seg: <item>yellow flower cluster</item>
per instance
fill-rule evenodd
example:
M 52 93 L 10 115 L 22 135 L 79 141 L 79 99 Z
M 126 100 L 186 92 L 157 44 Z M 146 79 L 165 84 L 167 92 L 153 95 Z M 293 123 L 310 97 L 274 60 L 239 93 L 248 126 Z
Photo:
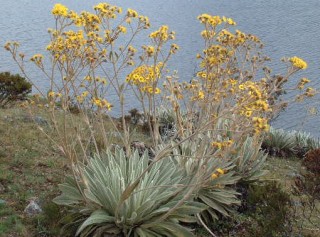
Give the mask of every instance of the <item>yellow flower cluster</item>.
M 168 32 L 169 28 L 168 26 L 164 25 L 163 25 L 156 31 L 152 32 L 149 36 L 151 38 L 155 40 L 156 41 L 160 41 L 165 42 L 169 39 L 174 39 L 175 37 L 175 32 Z
M 191 101 L 200 101 L 205 99 L 205 91 L 204 91 L 200 89 L 197 88 L 199 88 L 199 84 L 190 83 L 185 86 L 185 89 L 188 89 L 192 91 L 194 96 L 191 97 Z
M 150 27 L 150 22 L 148 17 L 140 15 L 138 18 L 139 18 L 140 23 L 142 23 L 144 27 L 142 28 L 147 29 Z
M 256 112 L 271 112 L 272 110 L 269 104 L 268 99 L 268 95 L 266 91 L 267 90 L 264 83 L 262 82 L 256 82 L 248 81 L 239 85 L 238 86 L 238 90 L 235 91 L 240 95 L 238 99 L 238 105 L 239 105 L 241 109 L 239 110 L 240 114 L 246 116 L 246 117 L 250 117 Z
M 303 69 L 303 70 L 307 68 L 308 66 L 306 62 L 302 59 L 298 57 L 294 56 L 295 57 L 289 58 L 289 60 L 292 64 L 295 67 L 299 69 Z
M 214 67 L 227 61 L 232 54 L 233 53 L 226 48 L 222 46 L 218 45 L 211 45 L 211 46 L 203 51 L 204 55 L 202 62 L 200 64 L 201 67 L 210 69 Z
M 306 84 L 310 82 L 310 80 L 306 78 L 301 78 L 301 79 L 297 87 L 300 89 L 303 89 L 305 85 Z
M 39 54 L 36 54 L 32 56 L 30 60 L 35 63 L 35 64 L 39 66 L 42 65 L 43 55 Z
M 179 50 L 179 46 L 176 44 L 172 44 L 170 49 L 170 53 L 173 54 L 174 54 Z
M 83 12 L 81 13 L 81 17 L 84 27 L 85 25 L 86 31 L 99 31 L 100 29 L 101 20 L 98 15 L 88 12 Z
M 308 87 L 306 90 L 305 95 L 308 97 L 312 97 L 316 94 L 316 90 L 314 88 Z
M 230 25 L 236 25 L 236 22 L 231 18 L 230 18 L 223 16 L 222 19 L 222 21 Z
M 78 27 L 83 26 L 84 24 L 84 19 L 77 14 L 76 12 L 72 11 L 70 11 L 66 17 L 71 20 L 72 20 L 73 24 Z
M 85 39 L 84 34 L 82 30 L 76 31 L 72 31 L 72 30 L 65 32 L 64 32 L 60 35 L 56 35 L 58 34 L 56 31 L 50 30 L 53 36 L 53 39 L 46 49 L 52 53 L 56 60 L 61 60 L 59 61 L 64 62 L 66 60 L 68 56 L 70 56 L 74 58 L 79 57 L 83 54 L 83 51 L 86 51 L 85 47 L 83 46 L 87 44 L 87 40 Z
M 100 3 L 95 6 L 94 5 L 94 10 L 96 10 L 97 11 L 99 16 L 104 17 L 110 19 L 115 19 L 117 17 L 117 13 L 121 14 L 122 13 L 122 9 L 121 7 L 113 6 L 107 3 Z
M 150 94 L 158 94 L 162 91 L 160 89 L 154 86 L 159 78 L 160 76 L 161 70 L 163 66 L 163 63 L 159 63 L 158 65 L 154 66 L 143 65 L 135 69 L 127 76 L 126 81 L 131 84 L 136 85 L 140 90 L 144 92 L 148 92 Z
M 198 20 L 203 24 L 207 24 L 214 27 L 223 23 L 223 18 L 222 20 L 220 16 L 212 16 L 208 14 L 203 14 L 199 16 L 198 15 Z
M 126 15 L 126 20 L 125 18 L 126 23 L 130 24 L 132 20 L 132 18 L 138 18 L 140 23 L 142 23 L 142 25 L 144 29 L 148 29 L 150 26 L 150 22 L 148 17 L 141 15 L 138 14 L 138 12 L 132 9 L 128 9 Z
M 127 28 L 125 26 L 121 26 L 121 25 L 116 28 L 118 29 L 120 33 L 124 33 L 124 35 L 127 31 Z
M 205 94 L 204 91 L 200 90 L 198 93 L 198 99 L 203 100 L 205 98 Z
M 61 16 L 66 17 L 68 14 L 68 8 L 65 6 L 61 4 L 55 4 L 53 9 L 52 10 L 52 14 L 56 16 Z
M 62 96 L 62 94 L 60 93 L 58 93 L 51 91 L 49 92 L 48 93 L 48 98 L 50 99 L 57 98 L 61 98 Z
M 266 118 L 254 117 L 252 119 L 254 127 L 256 133 L 259 133 L 263 131 L 269 131 L 270 127 L 269 123 L 268 125 L 268 120 Z
M 142 47 L 147 55 L 149 57 L 153 56 L 155 52 L 155 50 L 153 46 L 144 46 L 146 45 L 142 46 Z
M 225 174 L 225 171 L 223 169 L 219 168 L 218 169 L 217 167 L 216 172 L 212 173 L 211 178 L 211 179 L 215 179 L 224 174 Z
M 108 111 L 111 110 L 112 106 L 113 108 L 112 104 L 109 103 L 106 99 L 94 98 L 93 100 L 92 98 L 92 103 L 99 108 L 104 108 L 108 110 Z
M 217 37 L 217 41 L 221 43 L 223 45 L 229 46 L 238 47 L 242 45 L 246 42 L 250 42 L 261 43 L 259 38 L 251 34 L 247 35 L 245 33 L 238 30 L 236 30 L 235 34 L 225 29 L 224 29 L 220 31 Z
M 141 84 L 147 84 L 151 82 L 151 83 L 157 80 L 160 76 L 160 70 L 163 65 L 164 64 L 160 63 L 159 64 L 155 66 L 151 66 L 143 65 L 137 68 L 127 76 L 126 81 L 128 82 L 136 85 Z
M 231 18 L 226 17 L 224 16 L 222 17 L 218 16 L 214 16 L 207 14 L 203 14 L 199 16 L 198 15 L 198 20 L 203 24 L 209 25 L 210 26 L 214 28 L 219 25 L 223 23 L 225 23 L 229 25 L 236 25 L 236 22 Z
M 204 30 L 201 32 L 201 36 L 205 39 L 209 39 L 213 38 L 216 34 L 216 32 L 211 30 Z
M 215 148 L 224 150 L 223 149 L 230 147 L 234 142 L 232 141 L 234 140 L 226 140 L 228 141 L 216 142 L 212 142 L 211 145 Z
M 89 94 L 89 92 L 87 91 L 82 92 L 80 95 L 79 94 L 76 98 L 79 103 L 83 103 L 86 98 Z
M 138 15 L 137 11 L 136 11 L 132 9 L 128 9 L 127 12 L 127 17 L 137 18 L 138 16 Z
M 153 88 L 152 86 L 145 86 L 141 88 L 141 90 L 150 94 L 159 94 L 161 93 L 161 89 L 157 87 Z

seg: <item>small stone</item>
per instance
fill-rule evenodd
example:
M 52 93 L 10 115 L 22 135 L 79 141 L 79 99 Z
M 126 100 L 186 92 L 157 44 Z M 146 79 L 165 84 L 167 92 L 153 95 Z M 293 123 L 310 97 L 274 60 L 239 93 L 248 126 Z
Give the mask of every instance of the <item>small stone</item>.
M 32 216 L 36 215 L 42 212 L 42 210 L 40 206 L 38 204 L 35 199 L 31 199 L 33 200 L 30 200 L 30 202 L 24 210 L 24 211 L 27 215 Z
M 298 206 L 302 206 L 302 203 L 299 201 L 294 201 L 292 202 L 293 206 L 300 207 Z
M 48 125 L 48 121 L 45 119 L 39 116 L 36 116 L 34 119 L 37 124 L 42 125 Z
M 48 121 L 40 116 L 36 116 L 34 117 L 30 115 L 25 115 L 21 116 L 21 119 L 25 122 L 35 122 L 39 125 L 46 126 L 44 125 L 48 125 Z
M 48 175 L 46 178 L 47 181 L 49 182 L 53 182 L 54 179 L 53 178 L 51 175 Z
M 298 173 L 293 171 L 289 172 L 288 172 L 286 176 L 292 178 L 299 178 L 302 176 Z
M 6 115 L 6 116 L 3 117 L 4 121 L 9 122 L 13 122 L 13 121 L 12 117 Z

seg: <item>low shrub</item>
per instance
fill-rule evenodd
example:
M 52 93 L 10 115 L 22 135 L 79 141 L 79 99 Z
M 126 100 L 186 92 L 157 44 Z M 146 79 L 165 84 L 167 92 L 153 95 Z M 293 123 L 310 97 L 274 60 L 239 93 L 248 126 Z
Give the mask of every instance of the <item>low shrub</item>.
M 314 150 L 320 147 L 320 143 L 318 139 L 313 138 L 309 133 L 298 131 L 292 130 L 294 131 L 287 131 L 280 129 L 271 128 L 269 132 L 266 135 L 263 141 L 262 147 L 272 156 L 285 157 L 295 156 L 299 158 L 303 158 L 310 150 Z
M 302 175 L 296 178 L 295 183 L 296 187 L 296 191 L 298 191 L 298 194 L 306 194 L 308 198 L 310 203 L 314 203 L 315 200 L 320 200 L 320 149 L 316 149 L 308 152 L 305 158 L 302 163 L 302 164 L 305 168 L 306 166 L 307 172 L 302 172 Z
M 8 72 L 3 72 L 1 73 L 0 74 L 0 107 L 3 107 L 14 101 L 27 99 L 26 98 L 26 96 L 30 93 L 32 89 L 32 85 L 28 82 L 27 82 L 25 78 L 17 74 L 13 75 Z
M 290 204 L 291 202 L 289 194 L 282 190 L 280 184 L 274 181 L 270 181 L 263 184 L 264 185 L 255 184 L 250 186 L 248 191 L 247 202 L 247 209 L 244 213 L 250 217 L 250 224 L 247 230 L 248 236 L 272 237 L 273 236 L 290 236 L 289 234 L 291 230 L 290 219 Z
M 320 148 L 318 149 L 312 150 L 308 152 L 305 159 L 304 159 L 302 164 L 307 168 L 307 170 L 315 174 L 320 176 Z
M 265 137 L 262 145 L 263 147 L 270 155 L 275 156 L 286 157 L 291 155 L 295 146 L 295 140 L 293 136 L 289 133 L 282 129 L 275 129 L 271 127 L 269 132 L 267 133 Z

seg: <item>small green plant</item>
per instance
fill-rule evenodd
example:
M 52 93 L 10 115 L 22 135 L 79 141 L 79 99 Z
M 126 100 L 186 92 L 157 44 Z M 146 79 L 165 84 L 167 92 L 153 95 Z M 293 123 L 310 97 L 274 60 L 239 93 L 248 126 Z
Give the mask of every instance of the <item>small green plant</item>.
M 270 155 L 277 156 L 287 156 L 287 155 L 292 153 L 295 146 L 295 138 L 291 134 L 287 132 L 282 129 L 275 129 L 271 127 L 268 133 L 267 133 L 263 142 L 263 148 L 267 150 Z
M 157 113 L 157 117 L 159 124 L 159 132 L 162 139 L 162 140 L 166 141 L 173 137 L 177 133 L 176 120 L 176 116 L 173 110 L 171 109 L 166 108 L 163 106 L 162 106 L 158 108 Z
M 58 226 L 60 219 L 61 221 L 62 215 L 61 206 L 58 205 L 50 201 L 50 202 L 45 204 L 42 209 L 43 209 L 43 215 L 44 223 L 52 228 L 52 229 Z
M 248 229 L 248 236 L 270 237 L 281 236 L 287 236 L 290 231 L 290 204 L 291 202 L 289 194 L 282 190 L 280 184 L 275 181 L 270 181 L 262 184 L 258 184 L 250 185 L 248 192 L 247 203 L 249 208 L 244 212 L 251 217 L 250 226 Z
M 319 139 L 316 139 L 312 137 L 310 133 L 299 131 L 293 131 L 289 133 L 294 139 L 295 140 L 294 153 L 297 157 L 301 158 L 305 158 L 304 157 L 308 151 L 320 148 L 320 144 Z
M 83 165 L 78 168 L 83 176 L 84 183 L 80 186 L 71 178 L 67 183 L 60 185 L 61 195 L 53 200 L 56 204 L 66 206 L 71 209 L 70 215 L 65 218 L 66 224 L 63 229 L 64 235 L 68 232 L 73 236 L 94 236 L 101 237 L 106 235 L 135 236 L 193 236 L 190 230 L 182 226 L 180 222 L 196 222 L 194 215 L 205 209 L 205 205 L 191 200 L 185 200 L 182 205 L 176 206 L 183 198 L 188 184 L 188 179 L 182 176 L 183 172 L 174 165 L 173 161 L 169 158 L 158 161 L 146 172 L 144 172 L 148 166 L 149 159 L 146 153 L 141 157 L 135 151 L 131 157 L 127 158 L 123 150 L 116 149 L 114 155 L 109 151 L 102 157 L 96 156 L 88 161 L 88 165 Z M 140 182 L 134 183 L 139 176 L 143 176 Z
M 31 92 L 32 86 L 29 82 L 27 82 L 24 78 L 17 74 L 13 75 L 8 72 L 2 72 L 4 73 L 0 73 L 0 107 L 3 107 L 14 101 L 27 99 L 26 98 L 26 96 Z

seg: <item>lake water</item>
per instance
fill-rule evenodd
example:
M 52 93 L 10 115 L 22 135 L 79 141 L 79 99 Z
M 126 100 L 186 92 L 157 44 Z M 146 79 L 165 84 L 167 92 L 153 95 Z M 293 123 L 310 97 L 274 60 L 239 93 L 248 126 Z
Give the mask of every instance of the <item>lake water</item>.
M 240 30 L 259 36 L 266 45 L 265 49 L 269 56 L 273 59 L 272 64 L 275 73 L 280 73 L 285 67 L 279 62 L 282 57 L 298 56 L 306 60 L 309 66 L 308 70 L 302 72 L 292 80 L 296 82 L 300 77 L 306 76 L 312 80 L 311 86 L 320 87 L 320 0 L 314 0 L 226 0 L 134 0 L 128 1 L 122 0 L 107 2 L 123 7 L 123 9 L 130 8 L 136 9 L 140 13 L 149 17 L 154 30 L 164 23 L 177 32 L 177 42 L 181 49 L 171 63 L 178 71 L 181 79 L 189 80 L 196 67 L 195 55 L 204 46 L 199 34 L 202 28 L 195 18 L 202 13 L 207 13 L 215 15 L 223 15 L 231 17 L 236 21 Z M 91 10 L 92 6 L 100 2 L 95 0 L 62 0 L 58 1 L 48 0 L 0 0 L 0 44 L 3 45 L 6 41 L 13 40 L 19 41 L 25 54 L 30 56 L 43 50 L 49 41 L 47 29 L 53 26 L 53 19 L 50 13 L 54 3 L 61 3 L 76 11 Z M 319 95 L 311 100 L 291 106 L 273 123 L 274 126 L 289 129 L 304 130 L 320 137 L 319 114 L 311 115 L 307 111 L 314 107 L 318 108 Z M 7 71 L 18 73 L 19 71 L 8 53 L 0 48 L 0 71 Z M 33 78 L 40 87 L 46 88 L 46 84 L 38 76 L 37 72 L 29 69 Z M 288 94 L 287 98 L 294 98 L 293 94 Z

